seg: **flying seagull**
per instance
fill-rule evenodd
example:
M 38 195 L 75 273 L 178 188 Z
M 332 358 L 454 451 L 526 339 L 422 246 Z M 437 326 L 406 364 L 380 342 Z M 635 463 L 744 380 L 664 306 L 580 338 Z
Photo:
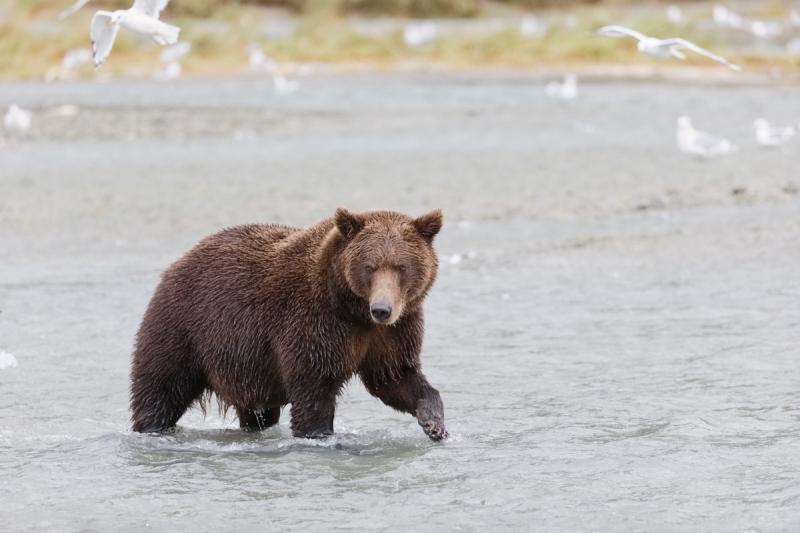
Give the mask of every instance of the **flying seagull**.
M 646 55 L 656 59 L 667 59 L 672 58 L 685 59 L 685 55 L 679 49 L 685 49 L 693 51 L 723 64 L 736 71 L 741 71 L 740 67 L 730 63 L 724 58 L 714 54 L 684 39 L 680 38 L 661 39 L 650 37 L 636 31 L 620 26 L 605 26 L 596 31 L 596 34 L 614 37 L 632 36 L 638 40 L 638 49 Z
M 93 18 L 91 26 L 91 38 L 93 46 L 94 63 L 96 69 L 101 66 L 111 51 L 117 34 L 121 26 L 135 33 L 148 35 L 155 41 L 164 46 L 177 43 L 180 28 L 158 20 L 159 14 L 167 5 L 170 0 L 135 0 L 133 6 L 127 10 L 118 10 L 113 12 L 103 11 L 97 11 Z

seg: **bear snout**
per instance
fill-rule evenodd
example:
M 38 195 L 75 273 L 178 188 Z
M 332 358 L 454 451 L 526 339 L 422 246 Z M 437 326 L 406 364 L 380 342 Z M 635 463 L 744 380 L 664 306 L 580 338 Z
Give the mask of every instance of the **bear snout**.
M 374 274 L 371 281 L 370 295 L 369 299 L 370 311 L 370 315 L 374 323 L 386 325 L 390 325 L 394 323 L 402 313 L 403 309 L 403 292 L 400 285 L 400 280 L 397 272 L 387 269 L 382 269 Z
M 370 312 L 372 317 L 374 321 L 379 323 L 384 324 L 388 322 L 391 316 L 392 309 L 391 305 L 385 302 L 377 302 L 370 305 Z

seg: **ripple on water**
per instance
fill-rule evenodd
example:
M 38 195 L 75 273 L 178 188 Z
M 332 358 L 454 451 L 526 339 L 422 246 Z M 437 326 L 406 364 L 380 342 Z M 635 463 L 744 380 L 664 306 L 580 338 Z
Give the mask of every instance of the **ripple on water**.
M 160 454 L 172 452 L 206 454 L 229 454 L 233 453 L 252 454 L 276 458 L 292 454 L 329 454 L 357 456 L 400 456 L 424 453 L 435 444 L 406 431 L 387 429 L 364 431 L 338 431 L 331 437 L 324 439 L 306 439 L 293 437 L 288 426 L 278 426 L 259 432 L 247 432 L 237 429 L 203 429 L 179 427 L 171 433 L 158 435 L 129 432 L 118 435 L 123 449 L 127 451 L 140 454 Z

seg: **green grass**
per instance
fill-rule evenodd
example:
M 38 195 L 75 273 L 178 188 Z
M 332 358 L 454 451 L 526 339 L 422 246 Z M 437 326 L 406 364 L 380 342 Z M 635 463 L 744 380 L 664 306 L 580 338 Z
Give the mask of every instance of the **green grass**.
M 470 35 L 445 35 L 418 50 L 404 46 L 400 29 L 378 37 L 360 35 L 354 32 L 350 20 L 341 15 L 342 1 L 362 2 L 363 10 L 368 3 L 394 0 L 306 0 L 294 36 L 283 41 L 268 41 L 261 30 L 271 12 L 259 5 L 210 0 L 172 0 L 170 11 L 162 18 L 182 28 L 181 39 L 194 44 L 193 52 L 183 60 L 184 73 L 199 75 L 234 75 L 250 73 L 244 49 L 250 42 L 261 42 L 266 52 L 280 62 L 360 62 L 382 67 L 409 61 L 446 64 L 459 68 L 499 66 L 518 67 L 565 66 L 589 63 L 628 64 L 652 64 L 656 63 L 638 53 L 635 40 L 596 36 L 589 33 L 611 19 L 656 36 L 683 36 L 746 66 L 755 67 L 770 66 L 797 67 L 797 60 L 737 56 L 727 49 L 717 32 L 701 31 L 693 22 L 682 28 L 671 26 L 663 19 L 664 4 L 657 4 L 651 11 L 631 13 L 613 3 L 604 5 L 604 16 L 593 5 L 572 7 L 569 12 L 579 15 L 579 24 L 572 29 L 555 23 L 543 37 L 524 38 L 515 26 L 491 33 Z M 64 22 L 57 22 L 58 12 L 69 5 L 70 0 L 55 5 L 43 0 L 18 0 L 3 21 L 0 14 L 0 79 L 42 79 L 47 71 L 59 63 L 67 49 L 90 46 L 89 28 L 92 15 L 98 7 L 113 8 L 130 4 L 130 0 L 90 4 Z M 158 65 L 159 46 L 122 30 L 107 62 L 97 75 L 88 64 L 79 73 L 82 77 L 109 76 L 137 77 L 148 76 Z M 660 66 L 715 65 L 708 60 L 690 53 L 687 61 L 657 62 Z M 470 0 L 458 0 L 464 11 L 470 12 Z M 425 0 L 428 9 L 440 0 Z

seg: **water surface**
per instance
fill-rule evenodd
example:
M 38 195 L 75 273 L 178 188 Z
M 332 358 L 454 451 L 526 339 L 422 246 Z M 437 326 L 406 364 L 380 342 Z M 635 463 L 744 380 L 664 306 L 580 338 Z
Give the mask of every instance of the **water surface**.
M 0 150 L 0 349 L 14 354 L 20 367 L 0 370 L 0 529 L 7 531 L 410 531 L 796 531 L 800 526 L 800 275 L 800 211 L 795 193 L 797 152 L 764 151 L 745 143 L 751 116 L 779 110 L 797 91 L 707 88 L 716 99 L 703 100 L 699 88 L 638 85 L 589 85 L 574 106 L 556 105 L 519 80 L 436 79 L 415 83 L 390 78 L 334 78 L 327 94 L 322 79 L 295 100 L 272 101 L 251 82 L 203 83 L 177 98 L 157 84 L 85 86 L 1 86 L 0 98 L 23 97 L 41 108 L 81 97 L 89 130 L 72 139 L 54 126 L 20 148 Z M 417 213 L 442 204 L 448 222 L 436 245 L 444 265 L 428 301 L 423 370 L 444 399 L 450 441 L 430 443 L 412 418 L 386 408 L 354 380 L 339 403 L 334 437 L 322 442 L 291 438 L 287 409 L 279 426 L 261 433 L 242 433 L 232 417 L 189 411 L 174 435 L 144 436 L 129 432 L 127 380 L 133 335 L 162 269 L 205 234 L 228 224 L 257 220 L 307 224 L 332 213 L 339 203 L 355 208 L 389 207 Z M 92 112 L 131 117 L 130 129 L 149 121 L 137 108 L 180 114 L 193 105 L 212 122 L 232 108 L 286 113 L 284 125 L 243 137 L 184 124 L 183 139 L 158 131 L 133 140 L 104 139 L 91 128 Z M 702 163 L 672 151 L 673 116 L 704 113 L 717 126 L 741 124 L 742 153 L 736 158 Z M 653 108 L 652 124 L 630 115 L 639 106 Z M 578 117 L 605 133 L 597 135 L 573 127 Z M 342 97 L 349 84 L 365 103 Z

